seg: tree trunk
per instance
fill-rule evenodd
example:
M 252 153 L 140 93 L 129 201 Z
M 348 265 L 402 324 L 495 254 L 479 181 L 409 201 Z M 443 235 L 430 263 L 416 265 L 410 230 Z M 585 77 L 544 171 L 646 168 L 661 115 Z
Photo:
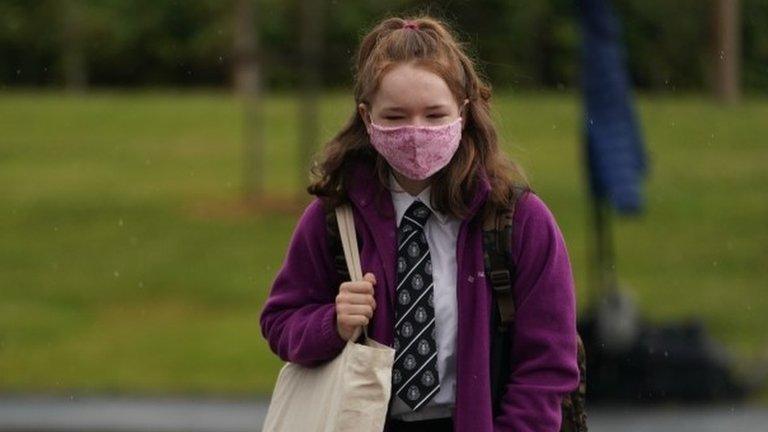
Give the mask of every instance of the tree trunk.
M 302 90 L 298 124 L 302 125 L 300 134 L 298 177 L 300 186 L 306 184 L 313 157 L 318 147 L 319 135 L 319 90 L 321 83 L 321 55 L 323 50 L 324 0 L 302 0 L 301 5 L 301 25 L 302 75 Z
M 260 102 L 260 80 L 257 56 L 257 49 L 256 14 L 254 0 L 235 0 L 234 5 L 234 44 L 233 67 L 233 83 L 236 96 L 240 98 L 243 104 L 243 188 L 244 198 L 249 201 L 256 201 L 260 199 L 264 190 L 263 179 L 263 151 Z
M 79 1 L 71 0 L 60 2 L 61 8 L 61 22 L 62 26 L 61 41 L 61 61 L 64 86 L 67 91 L 74 93 L 82 93 L 86 89 L 88 80 L 87 69 L 83 47 L 84 31 L 83 32 L 82 6 Z
M 714 43 L 714 60 L 713 87 L 716 98 L 722 103 L 727 104 L 737 103 L 740 98 L 740 83 L 741 29 L 739 0 L 715 0 L 713 11 Z

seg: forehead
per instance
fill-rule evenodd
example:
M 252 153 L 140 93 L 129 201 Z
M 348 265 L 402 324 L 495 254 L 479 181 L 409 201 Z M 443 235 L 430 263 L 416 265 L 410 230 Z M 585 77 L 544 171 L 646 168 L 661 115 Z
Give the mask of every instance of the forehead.
M 379 109 L 384 109 L 390 107 L 395 107 L 415 109 L 437 105 L 456 105 L 456 101 L 447 84 L 440 76 L 428 70 L 408 64 L 400 64 L 390 69 L 382 78 L 378 90 L 372 100 L 372 104 Z

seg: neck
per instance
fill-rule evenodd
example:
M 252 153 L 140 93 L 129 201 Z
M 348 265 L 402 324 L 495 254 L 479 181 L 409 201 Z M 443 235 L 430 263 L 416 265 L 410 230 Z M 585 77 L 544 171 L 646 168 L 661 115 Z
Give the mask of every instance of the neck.
M 430 182 L 429 178 L 422 180 L 410 179 L 393 170 L 393 174 L 396 179 L 403 189 L 411 195 L 416 196 L 429 186 Z

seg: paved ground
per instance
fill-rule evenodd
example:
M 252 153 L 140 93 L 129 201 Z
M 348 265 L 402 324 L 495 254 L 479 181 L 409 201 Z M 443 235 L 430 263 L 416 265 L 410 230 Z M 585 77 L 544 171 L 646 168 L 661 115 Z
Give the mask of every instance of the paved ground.
M 255 400 L 238 401 L 219 399 L 194 400 L 166 398 L 61 398 L 38 396 L 18 396 L 0 395 L 0 431 L 20 431 L 51 432 L 58 431 L 107 432 L 143 432 L 147 431 L 166 432 L 259 432 L 267 407 L 267 400 Z M 729 406 L 710 406 L 653 408 L 623 407 L 591 407 L 588 413 L 591 432 L 716 432 L 751 432 L 768 430 L 768 407 L 741 405 Z

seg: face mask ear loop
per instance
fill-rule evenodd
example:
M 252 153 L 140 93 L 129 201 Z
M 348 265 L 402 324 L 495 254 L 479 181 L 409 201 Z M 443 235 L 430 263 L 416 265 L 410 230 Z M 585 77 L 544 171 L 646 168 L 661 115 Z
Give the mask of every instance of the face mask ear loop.
M 469 99 L 465 97 L 464 104 L 463 102 L 461 109 L 458 111 L 460 112 L 460 116 L 462 119 L 462 130 L 465 128 L 468 115 L 468 110 L 467 106 L 469 103 Z

